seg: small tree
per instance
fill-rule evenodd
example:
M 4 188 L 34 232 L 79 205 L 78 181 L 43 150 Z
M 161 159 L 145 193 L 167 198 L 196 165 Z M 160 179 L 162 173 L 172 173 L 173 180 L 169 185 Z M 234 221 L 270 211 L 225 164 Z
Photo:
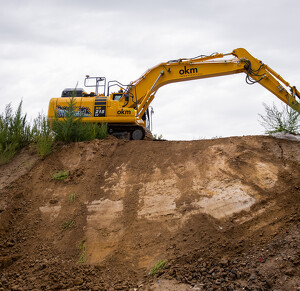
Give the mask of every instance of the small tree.
M 4 114 L 0 114 L 0 164 L 4 164 L 8 162 L 21 148 L 25 146 L 31 142 L 33 137 L 30 125 L 27 123 L 26 116 L 22 114 L 22 100 L 14 114 L 11 104 L 6 105 Z
M 78 110 L 76 105 L 76 101 L 74 96 L 72 96 L 67 103 L 68 106 L 63 110 L 62 116 L 56 115 L 52 123 L 52 127 L 54 134 L 56 140 L 67 142 L 72 142 L 85 141 L 95 139 L 104 139 L 107 135 L 107 124 L 103 123 L 104 124 L 99 125 L 95 123 L 85 122 L 82 121 L 83 115 Z
M 52 149 L 52 145 L 54 141 L 53 135 L 49 124 L 44 114 L 43 113 L 39 113 L 38 117 L 34 119 L 32 133 L 33 131 L 33 137 L 36 144 L 39 156 L 43 159 L 44 158 L 49 154 L 50 154 Z
M 266 105 L 268 104 L 262 103 L 265 108 L 266 115 L 259 114 L 260 119 L 259 121 L 261 125 L 265 128 L 265 133 L 270 134 L 278 132 L 281 132 L 293 134 L 297 134 L 300 129 L 300 113 L 286 105 L 282 108 L 281 112 L 274 104 L 271 106 Z

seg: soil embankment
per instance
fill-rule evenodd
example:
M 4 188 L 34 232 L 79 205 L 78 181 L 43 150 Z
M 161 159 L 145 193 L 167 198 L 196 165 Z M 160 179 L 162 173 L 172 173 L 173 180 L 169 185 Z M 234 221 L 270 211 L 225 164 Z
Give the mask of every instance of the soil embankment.
M 25 151 L 8 164 L 0 167 L 0 290 L 192 290 L 268 290 L 300 290 L 299 255 L 300 142 L 261 136 L 250 136 L 196 141 L 122 141 L 111 138 L 60 146 L 43 161 L 39 161 Z M 165 269 L 156 276 L 149 276 L 149 272 L 159 260 L 167 260 Z M 55 180 L 52 175 L 62 170 L 70 172 L 66 180 Z

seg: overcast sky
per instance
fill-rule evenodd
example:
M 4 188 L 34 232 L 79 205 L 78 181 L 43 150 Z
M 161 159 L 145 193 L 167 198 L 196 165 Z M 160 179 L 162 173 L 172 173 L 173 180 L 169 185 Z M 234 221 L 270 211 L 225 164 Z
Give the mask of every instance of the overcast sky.
M 85 75 L 104 76 L 109 80 L 117 80 L 125 84 L 135 80 L 149 68 L 171 59 L 186 58 L 217 52 L 227 53 L 239 47 L 244 47 L 255 57 L 267 64 L 293 85 L 300 87 L 299 35 L 300 29 L 299 20 L 300 0 L 184 0 L 119 1 L 107 0 L 31 0 L 0 0 L 0 70 L 1 98 L 0 111 L 3 112 L 5 105 L 11 102 L 14 108 L 23 100 L 23 110 L 32 119 L 41 112 L 47 113 L 50 97 L 59 97 L 64 88 L 77 86 L 82 88 Z M 281 102 L 268 91 L 258 84 L 250 86 L 245 83 L 245 74 L 239 74 L 230 76 L 170 84 L 159 89 L 152 104 L 154 109 L 153 124 L 153 132 L 159 134 L 168 139 L 191 139 L 260 134 L 264 131 L 258 121 L 258 113 L 264 113 L 263 102 L 280 106 Z

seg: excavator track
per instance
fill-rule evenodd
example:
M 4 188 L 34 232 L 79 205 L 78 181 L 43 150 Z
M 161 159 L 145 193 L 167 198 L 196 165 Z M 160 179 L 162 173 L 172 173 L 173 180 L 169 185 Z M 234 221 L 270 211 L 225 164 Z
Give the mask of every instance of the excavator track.
M 144 140 L 153 140 L 153 136 L 150 130 L 146 129 L 145 131 L 145 135 Z
M 153 138 L 151 131 L 148 130 L 141 126 L 133 124 L 121 124 L 123 123 L 117 124 L 110 124 L 112 123 L 108 124 L 108 133 L 116 137 L 121 139 L 134 140 L 144 140 L 142 139 L 148 140 L 152 140 Z

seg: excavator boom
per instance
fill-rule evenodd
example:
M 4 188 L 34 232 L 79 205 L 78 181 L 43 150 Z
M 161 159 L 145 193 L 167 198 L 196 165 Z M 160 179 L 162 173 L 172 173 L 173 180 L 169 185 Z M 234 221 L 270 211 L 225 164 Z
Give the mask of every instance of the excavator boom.
M 289 83 L 273 70 L 259 60 L 255 58 L 243 48 L 239 48 L 228 54 L 216 54 L 212 56 L 202 56 L 190 59 L 179 59 L 163 63 L 147 71 L 137 80 L 132 83 L 134 89 L 138 97 L 137 102 L 139 105 L 138 116 L 142 116 L 154 98 L 156 92 L 160 87 L 170 83 L 190 80 L 235 74 L 243 72 L 246 74 L 246 82 L 249 84 L 259 83 L 260 84 L 275 95 L 285 103 L 294 109 L 300 112 L 299 102 L 296 100 L 300 95 L 296 87 L 291 87 Z M 223 59 L 228 56 L 233 56 L 233 59 Z M 289 93 L 285 87 L 289 87 L 290 91 Z M 134 106 L 134 104 L 128 104 L 128 106 Z

